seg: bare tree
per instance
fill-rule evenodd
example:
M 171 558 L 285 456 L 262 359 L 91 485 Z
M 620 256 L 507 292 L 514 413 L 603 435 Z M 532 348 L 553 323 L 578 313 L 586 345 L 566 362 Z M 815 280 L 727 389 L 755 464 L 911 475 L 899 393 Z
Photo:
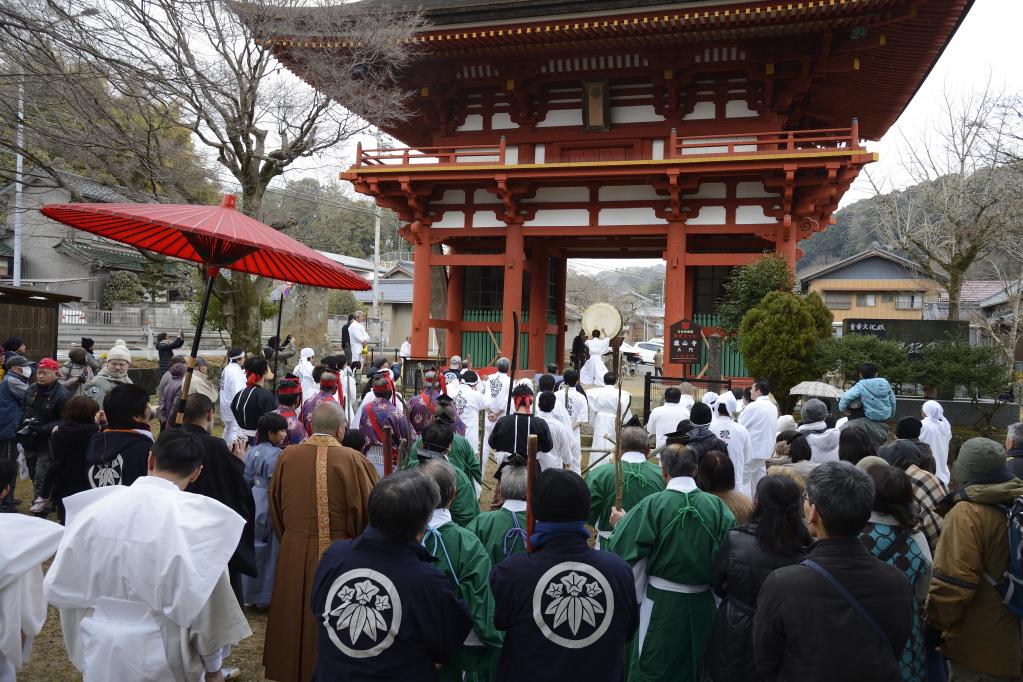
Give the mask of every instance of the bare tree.
M 1023 231 L 1019 199 L 1023 186 L 1020 175 L 1003 165 L 1009 151 L 1017 143 L 1012 134 L 1012 120 L 1001 115 L 1001 97 L 989 87 L 957 98 L 946 93 L 940 119 L 916 139 L 903 138 L 902 170 L 915 185 L 906 190 L 892 191 L 891 182 L 883 182 L 873 175 L 868 176 L 878 196 L 878 235 L 881 241 L 903 253 L 929 277 L 945 288 L 949 296 L 948 319 L 959 319 L 961 288 L 971 268 L 992 258 L 1008 243 L 1019 240 Z
M 1006 240 L 998 256 L 990 259 L 986 264 L 988 273 L 1000 282 L 1000 290 L 986 311 L 978 310 L 971 321 L 982 329 L 986 337 L 998 348 L 1003 359 L 1008 366 L 1013 366 L 1017 348 L 1023 340 L 1023 243 Z
M 97 6 L 90 0 L 0 0 L 0 27 L 12 40 L 3 58 L 21 74 L 31 72 L 39 82 L 56 73 L 75 95 L 68 98 L 70 125 L 64 145 L 80 142 L 118 148 L 124 139 L 96 138 L 96 118 L 108 128 L 125 115 L 106 106 L 97 111 L 86 84 L 134 105 L 132 112 L 152 112 L 157 123 L 178 122 L 240 188 L 242 211 L 261 219 L 263 197 L 270 183 L 298 160 L 326 153 L 367 128 L 366 119 L 385 125 L 404 116 L 407 94 L 397 87 L 392 74 L 414 58 L 407 38 L 423 24 L 420 13 L 362 9 L 358 3 L 316 7 L 296 0 L 268 0 L 228 4 L 219 0 L 109 0 Z M 221 277 L 215 286 L 234 344 L 253 349 L 259 346 L 260 319 L 256 312 L 267 283 L 255 277 Z M 317 84 L 315 89 L 291 76 L 274 57 L 275 38 L 324 36 L 345 41 L 346 48 L 305 50 L 298 53 L 304 77 Z M 147 149 L 134 138 L 127 155 L 149 168 L 162 168 L 171 148 Z M 33 67 L 21 46 L 46 56 Z M 344 109 L 334 100 L 358 103 L 355 110 Z M 46 126 L 48 135 L 58 126 Z

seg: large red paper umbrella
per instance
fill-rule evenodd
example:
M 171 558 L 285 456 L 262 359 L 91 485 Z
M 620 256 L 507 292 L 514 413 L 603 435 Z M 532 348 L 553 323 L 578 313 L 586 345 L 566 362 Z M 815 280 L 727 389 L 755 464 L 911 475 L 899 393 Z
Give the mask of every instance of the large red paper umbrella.
M 209 275 L 182 390 L 182 408 L 188 392 L 215 277 L 221 268 L 317 287 L 354 290 L 370 290 L 371 284 L 350 270 L 276 230 L 235 210 L 235 196 L 225 195 L 219 206 L 156 204 L 50 204 L 41 208 L 44 215 L 67 225 L 123 243 L 172 257 L 204 264 Z

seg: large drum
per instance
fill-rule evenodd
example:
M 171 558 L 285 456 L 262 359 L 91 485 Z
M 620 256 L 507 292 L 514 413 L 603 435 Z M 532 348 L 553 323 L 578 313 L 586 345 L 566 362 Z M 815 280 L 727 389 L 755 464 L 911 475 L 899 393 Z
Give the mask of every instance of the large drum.
M 623 319 L 619 310 L 611 304 L 601 302 L 589 306 L 584 312 L 582 318 L 582 327 L 588 337 L 592 335 L 593 330 L 599 330 L 602 337 L 614 338 L 623 328 Z

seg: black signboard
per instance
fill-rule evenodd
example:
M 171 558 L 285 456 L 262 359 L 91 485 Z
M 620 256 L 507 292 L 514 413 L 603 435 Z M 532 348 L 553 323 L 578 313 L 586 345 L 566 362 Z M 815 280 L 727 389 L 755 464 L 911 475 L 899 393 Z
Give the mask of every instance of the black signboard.
M 701 360 L 702 339 L 700 326 L 684 319 L 670 325 L 668 342 L 669 346 L 668 359 L 670 363 L 677 364 L 697 363 Z
M 942 341 L 957 341 L 965 343 L 969 341 L 969 324 L 964 321 L 935 320 L 883 319 L 846 319 L 843 323 L 843 335 L 852 334 L 869 335 L 901 344 L 912 354 L 919 353 L 925 346 Z

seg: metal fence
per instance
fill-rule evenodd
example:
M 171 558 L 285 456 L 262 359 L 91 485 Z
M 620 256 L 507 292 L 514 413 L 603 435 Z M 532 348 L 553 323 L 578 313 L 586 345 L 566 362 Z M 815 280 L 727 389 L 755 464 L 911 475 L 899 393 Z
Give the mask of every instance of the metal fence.
M 643 402 L 643 421 L 647 420 L 652 409 L 663 404 L 663 396 L 664 390 L 670 387 L 682 388 L 684 393 L 691 387 L 694 400 L 699 402 L 708 390 L 717 393 L 734 388 L 744 388 L 748 382 L 726 378 L 718 380 L 696 377 L 677 377 L 655 376 L 647 373 L 644 377 Z M 688 383 L 688 387 L 683 385 Z
M 133 310 L 116 311 L 112 310 L 98 310 L 65 306 L 60 309 L 60 324 L 75 325 L 96 325 L 111 326 L 134 327 L 143 325 L 142 315 L 141 311 Z

